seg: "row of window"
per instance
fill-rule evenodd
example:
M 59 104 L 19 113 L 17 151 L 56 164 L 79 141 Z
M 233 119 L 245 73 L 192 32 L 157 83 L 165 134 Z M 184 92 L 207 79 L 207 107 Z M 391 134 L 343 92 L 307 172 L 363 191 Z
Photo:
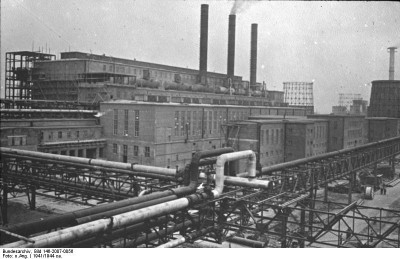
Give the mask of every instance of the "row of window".
M 135 145 L 133 147 L 133 157 L 138 157 L 139 155 L 139 146 Z M 128 146 L 126 145 L 122 145 L 122 155 L 126 157 L 128 156 Z M 146 146 L 143 151 L 145 157 L 150 157 L 150 147 Z M 119 154 L 119 151 L 118 144 L 113 143 L 113 153 L 117 155 Z
M 175 77 L 176 72 L 172 72 L 153 70 L 146 70 L 138 69 L 130 67 L 119 66 L 117 65 L 115 66 L 103 64 L 103 71 L 107 71 L 112 72 L 123 74 L 129 74 L 138 75 L 140 76 L 145 74 L 145 70 L 151 77 L 160 79 L 164 79 L 168 80 L 173 81 Z M 224 81 L 224 79 L 220 78 L 216 78 L 208 77 L 207 80 L 209 84 L 213 85 L 217 84 L 219 85 L 223 85 Z M 189 81 L 196 82 L 197 80 L 197 75 L 181 74 L 182 79 Z
M 134 136 L 137 137 L 139 136 L 139 124 L 140 116 L 139 118 L 140 113 L 139 110 L 135 110 L 133 111 L 134 113 Z M 124 115 L 123 119 L 124 121 L 123 134 L 124 136 L 128 136 L 129 122 L 129 110 L 126 109 L 122 111 L 124 111 Z M 118 135 L 118 127 L 119 115 L 119 111 L 118 109 L 114 109 L 113 122 L 113 135 Z
M 6 137 L 8 138 L 8 146 L 22 146 L 26 145 L 26 135 L 22 135 L 24 136 L 10 136 Z
M 261 133 L 261 140 L 260 138 L 261 145 L 276 144 L 282 144 L 283 142 L 284 135 L 283 133 L 283 129 L 269 129 L 265 130 L 262 130 Z
M 204 111 L 204 119 L 202 111 L 175 111 L 174 122 L 174 136 L 197 136 L 202 134 L 202 129 L 207 134 L 213 134 L 220 133 L 222 124 L 226 123 L 226 111 Z M 238 120 L 244 120 L 247 115 L 247 112 L 242 112 L 230 111 L 228 117 L 229 121 Z
M 75 134 L 76 138 L 80 138 L 81 136 L 84 138 L 88 137 L 88 132 L 87 130 L 83 130 L 82 133 L 78 130 L 79 131 L 75 131 Z M 57 134 L 57 139 L 61 139 L 64 138 L 64 133 L 66 132 L 60 131 L 58 131 Z M 48 136 L 48 140 L 52 140 L 55 139 L 54 134 L 54 132 L 49 132 Z M 72 133 L 71 131 L 67 131 L 66 134 L 66 138 L 69 139 L 73 138 L 72 137 Z M 45 139 L 44 138 L 44 134 L 45 133 L 41 132 L 41 140 Z

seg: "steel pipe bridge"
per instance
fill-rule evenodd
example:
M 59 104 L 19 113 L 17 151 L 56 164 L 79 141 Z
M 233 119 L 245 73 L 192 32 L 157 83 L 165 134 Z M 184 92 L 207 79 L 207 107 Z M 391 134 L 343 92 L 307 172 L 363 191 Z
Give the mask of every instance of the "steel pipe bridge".
M 39 188 L 49 188 L 44 185 L 48 181 L 66 190 L 74 190 L 74 195 L 87 196 L 90 189 L 91 199 L 121 200 L 110 204 L 103 204 L 72 213 L 61 220 L 55 215 L 53 221 L 66 224 L 49 224 L 50 229 L 37 222 L 15 226 L 4 227 L 1 231 L 8 234 L 1 247 L 88 247 L 95 246 L 118 247 L 171 247 L 201 239 L 216 243 L 235 242 L 251 246 L 296 246 L 375 247 L 380 245 L 400 247 L 400 211 L 388 208 L 379 208 L 363 205 L 359 197 L 357 183 L 357 173 L 366 168 L 375 168 L 379 162 L 387 162 L 394 170 L 396 158 L 400 153 L 400 137 L 397 137 L 353 148 L 263 168 L 254 175 L 251 168 L 235 176 L 227 176 L 229 169 L 215 169 L 214 165 L 224 165 L 228 160 L 221 162 L 222 156 L 234 159 L 253 159 L 246 154 L 242 157 L 228 149 L 200 152 L 195 155 L 191 163 L 182 170 L 172 170 L 162 173 L 155 168 L 144 170 L 144 166 L 93 160 L 68 161 L 69 157 L 56 156 L 51 159 L 32 154 L 1 148 L 1 155 L 3 206 L 9 192 L 17 187 L 31 193 Z M 332 201 L 328 186 L 329 182 L 345 179 L 348 183 L 348 190 L 344 202 Z M 133 192 L 130 183 L 127 179 L 129 175 L 133 177 L 132 183 L 139 185 L 144 189 L 150 189 L 142 179 L 150 179 L 157 182 L 152 193 L 140 197 L 124 199 L 138 194 Z M 101 196 L 94 192 L 102 181 L 109 181 Z M 94 177 L 91 189 L 85 183 L 89 176 Z M 85 186 L 70 188 L 70 184 L 75 181 Z M 108 173 L 103 177 L 95 177 L 99 172 Z M 226 174 L 221 179 L 221 172 Z M 110 196 L 116 193 L 121 196 Z

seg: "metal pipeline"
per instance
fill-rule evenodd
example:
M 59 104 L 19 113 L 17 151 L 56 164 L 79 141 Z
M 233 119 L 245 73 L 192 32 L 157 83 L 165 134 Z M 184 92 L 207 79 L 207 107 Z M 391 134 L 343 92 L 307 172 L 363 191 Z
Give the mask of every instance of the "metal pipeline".
M 265 242 L 264 242 L 253 240 L 248 239 L 239 237 L 233 237 L 228 240 L 228 241 L 239 244 L 254 248 L 262 248 L 266 246 Z
M 81 240 L 100 233 L 129 226 L 143 221 L 150 218 L 167 214 L 186 208 L 192 203 L 194 203 L 209 197 L 204 193 L 202 194 L 194 194 L 189 196 L 191 197 L 182 198 L 148 207 L 133 211 L 121 214 L 105 219 L 98 220 L 46 234 L 30 238 L 36 242 L 34 243 L 28 243 L 24 241 L 19 241 L 1 246 L 2 248 L 23 247 L 49 247 L 60 246 L 63 244 Z
M 182 236 L 176 239 L 164 244 L 157 247 L 158 248 L 173 248 L 182 244 L 186 242 L 190 242 L 197 238 L 206 234 L 213 231 L 214 229 L 213 225 L 195 232 L 188 234 L 184 237 Z
M 273 182 L 267 180 L 253 179 L 250 181 L 247 179 L 240 177 L 228 176 L 224 176 L 224 185 L 235 186 L 247 187 L 252 188 L 261 188 L 265 189 L 272 188 Z M 207 177 L 205 173 L 200 173 L 200 179 L 207 179 Z M 215 180 L 215 175 L 213 175 L 213 179 Z M 246 176 L 248 176 L 248 173 L 245 173 Z
M 122 244 L 114 246 L 115 247 L 124 247 L 137 246 L 145 243 L 149 241 L 156 240 L 154 239 L 160 238 L 160 236 L 168 235 L 180 230 L 191 226 L 196 222 L 198 222 L 197 218 L 192 220 L 187 220 L 182 223 L 179 223 L 171 227 L 169 227 L 165 229 L 160 230 L 157 232 L 153 232 L 149 234 L 140 237 L 135 240 L 130 241 L 126 242 L 125 246 Z
M 231 148 L 220 148 L 222 149 L 218 149 L 198 152 L 194 155 L 191 161 L 191 162 L 185 171 L 185 173 L 184 184 L 188 186 L 181 188 L 179 192 L 186 192 L 186 193 L 195 191 L 197 187 L 199 178 L 199 168 L 200 160 L 206 158 L 218 156 L 227 153 L 229 153 L 235 151 Z
M 229 152 L 233 152 L 233 148 L 224 148 L 208 151 L 196 152 L 189 167 L 192 170 L 185 172 L 190 176 L 188 186 L 181 187 L 167 191 L 151 193 L 151 194 L 139 197 L 123 200 L 113 203 L 99 205 L 95 207 L 67 213 L 62 215 L 53 216 L 40 221 L 17 224 L 6 229 L 11 232 L 26 236 L 35 233 L 37 233 L 61 227 L 73 226 L 77 224 L 77 219 L 80 218 L 90 217 L 91 214 L 95 218 L 97 218 L 96 214 L 104 213 L 107 211 L 119 209 L 128 206 L 130 206 L 144 202 L 167 197 L 173 195 L 174 198 L 178 198 L 195 192 L 198 184 L 198 165 L 201 159 L 204 158 L 216 156 Z M 51 154 L 30 151 L 10 149 L 8 148 L 0 148 L 0 152 L 6 152 L 10 153 L 46 157 L 55 157 L 59 158 L 60 156 Z M 65 156 L 61 156 L 63 158 L 70 158 Z M 115 215 L 111 212 L 107 214 Z M 80 160 L 84 158 L 77 158 Z
M 217 160 L 216 168 L 215 185 L 216 185 L 214 190 L 212 190 L 212 191 L 214 198 L 217 198 L 222 194 L 224 186 L 224 167 L 226 162 L 231 161 L 247 158 L 248 160 L 247 168 L 246 170 L 249 174 L 249 178 L 254 178 L 256 175 L 256 156 L 254 152 L 250 150 L 246 150 L 248 151 L 242 151 L 231 153 L 220 155 Z M 249 181 L 251 180 L 246 179 Z
M 28 160 L 27 159 L 38 162 L 49 163 L 55 163 L 68 166 L 69 165 L 75 168 L 88 168 L 94 170 L 98 169 L 99 171 L 103 169 L 97 166 L 86 164 L 80 164 L 73 162 L 69 162 L 58 160 L 57 161 L 49 159 L 39 158 L 26 155 L 19 155 L 7 153 L 3 154 L 1 154 L 5 157 L 10 156 L 8 157 L 17 158 Z M 177 175 L 174 176 L 145 172 L 134 171 L 118 169 L 117 169 L 109 167 L 107 169 L 108 172 L 119 173 L 124 174 L 130 176 L 137 176 L 149 178 L 169 180 L 173 181 L 176 180 Z
M 35 157 L 44 159 L 48 160 L 69 162 L 77 164 L 81 164 L 97 166 L 111 168 L 151 173 L 172 176 L 176 176 L 176 169 L 171 169 L 152 166 L 139 165 L 135 164 L 108 161 L 97 159 L 93 159 L 67 156 L 54 154 L 46 153 L 24 150 L 20 150 L 8 148 L 0 147 L 0 153 L 20 155 Z
M 124 228 L 118 229 L 113 231 L 102 240 L 102 242 L 107 242 L 133 234 L 136 234 L 145 231 L 149 228 L 158 226 L 158 225 L 167 223 L 170 219 L 166 216 L 161 216 L 160 218 L 154 219 L 149 222 L 143 222 Z M 94 236 L 77 242 L 66 244 L 62 247 L 86 248 L 92 247 L 99 244 L 99 240 L 98 236 Z
M 81 217 L 76 219 L 77 224 L 81 224 L 100 219 L 107 217 L 109 217 L 127 212 L 151 206 L 161 203 L 171 201 L 177 198 L 176 195 L 172 195 L 164 197 L 157 199 L 155 199 L 132 205 L 118 208 L 95 214 L 91 214 L 87 216 Z

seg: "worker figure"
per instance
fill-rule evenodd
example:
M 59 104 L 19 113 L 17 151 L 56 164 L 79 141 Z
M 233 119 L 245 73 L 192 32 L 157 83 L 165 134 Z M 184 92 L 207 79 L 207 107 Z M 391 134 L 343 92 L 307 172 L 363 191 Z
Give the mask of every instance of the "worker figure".
M 383 183 L 380 189 L 380 194 L 383 195 L 383 189 L 384 191 Z
M 386 187 L 384 183 L 383 186 L 383 194 L 386 195 Z

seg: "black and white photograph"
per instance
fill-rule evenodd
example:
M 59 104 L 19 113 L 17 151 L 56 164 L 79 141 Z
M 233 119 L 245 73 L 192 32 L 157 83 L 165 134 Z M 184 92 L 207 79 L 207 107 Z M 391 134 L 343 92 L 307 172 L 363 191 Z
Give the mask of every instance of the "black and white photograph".
M 400 1 L 390 1 L 135 0 L 1 0 L 0 63 L 0 242 L 1 258 L 142 258 L 179 258 L 204 256 L 213 258 L 276 257 L 350 257 L 356 257 L 389 256 L 400 243 Z M 161 250 L 145 248 L 193 248 L 189 250 Z M 247 248 L 282 248 L 264 252 Z M 349 247 L 356 250 L 325 250 Z M 289 248 L 307 248 L 298 252 Z M 194 248 L 204 248 L 199 254 Z

